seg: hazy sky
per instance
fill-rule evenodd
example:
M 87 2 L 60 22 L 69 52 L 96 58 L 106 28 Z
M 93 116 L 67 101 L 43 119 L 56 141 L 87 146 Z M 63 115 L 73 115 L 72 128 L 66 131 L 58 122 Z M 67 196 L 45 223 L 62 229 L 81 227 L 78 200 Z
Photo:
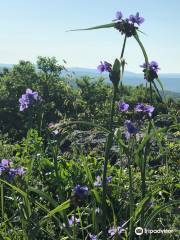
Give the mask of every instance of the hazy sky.
M 149 60 L 154 60 L 158 61 L 162 72 L 180 72 L 180 0 L 78 0 L 0 0 L 0 63 L 16 63 L 21 59 L 28 60 L 35 62 L 37 56 L 55 56 L 61 63 L 63 58 L 68 61 L 68 67 L 85 67 L 96 68 L 100 60 L 106 60 L 110 62 L 119 56 L 122 42 L 123 39 L 119 32 L 113 29 L 76 32 L 66 32 L 66 30 L 77 28 L 87 27 L 111 22 L 117 10 L 121 10 L 126 17 L 139 11 L 142 16 L 144 16 L 145 21 L 140 29 L 148 35 L 141 35 L 141 38 L 146 48 L 149 55 Z M 125 52 L 125 57 L 128 64 L 126 70 L 138 72 L 142 70 L 138 66 L 144 61 L 142 54 L 133 38 L 129 38 L 127 44 L 127 48 Z

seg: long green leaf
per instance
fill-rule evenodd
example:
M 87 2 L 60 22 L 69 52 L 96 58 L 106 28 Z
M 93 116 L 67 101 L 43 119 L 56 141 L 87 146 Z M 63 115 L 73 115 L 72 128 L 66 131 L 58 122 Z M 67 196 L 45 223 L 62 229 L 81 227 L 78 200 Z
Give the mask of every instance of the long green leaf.
M 156 85 L 156 84 L 153 80 L 152 83 L 156 91 L 156 92 L 162 102 L 162 97 L 157 86 Z
M 106 28 L 110 28 L 115 26 L 115 23 L 110 23 L 108 24 L 100 25 L 93 27 L 78 29 L 69 30 L 66 32 L 73 31 L 77 31 L 92 30 L 101 29 Z
M 148 217 L 145 222 L 145 227 L 147 227 L 152 221 L 156 216 L 158 214 L 167 208 L 173 206 L 173 205 L 177 205 L 180 204 L 180 200 L 176 200 L 174 201 L 173 201 L 169 203 L 167 203 L 161 206 L 152 212 Z
M 0 180 L 0 181 L 8 186 L 15 191 L 19 193 L 25 198 L 27 198 L 27 193 L 23 191 L 19 188 L 1 179 Z
M 54 214 L 59 213 L 66 209 L 70 207 L 70 200 L 68 200 L 64 202 L 49 212 L 47 216 L 44 217 L 47 218 L 48 218 L 53 216 Z
M 148 64 L 148 57 L 145 49 L 142 43 L 139 38 L 138 34 L 136 33 L 134 36 L 134 37 L 138 43 L 143 53 L 145 60 L 146 64 Z
M 156 79 L 160 86 L 163 92 L 164 92 L 163 84 L 162 83 L 160 79 L 158 78 L 160 77 L 156 78 Z
M 52 196 L 50 196 L 46 193 L 45 193 L 38 189 L 31 187 L 28 188 L 29 192 L 33 192 L 37 194 L 41 197 L 45 199 L 50 203 L 51 203 L 53 207 L 56 207 L 58 205 L 56 201 L 55 200 L 50 197 Z

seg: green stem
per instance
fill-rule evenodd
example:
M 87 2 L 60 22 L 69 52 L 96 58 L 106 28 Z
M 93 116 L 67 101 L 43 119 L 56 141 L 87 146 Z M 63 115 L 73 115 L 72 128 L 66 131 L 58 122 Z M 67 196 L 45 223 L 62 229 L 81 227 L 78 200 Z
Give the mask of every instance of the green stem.
M 150 80 L 150 100 L 151 106 L 153 102 L 152 93 L 152 82 Z
M 139 38 L 138 34 L 136 32 L 136 36 L 135 34 L 134 37 L 138 43 L 141 49 L 144 56 L 145 61 L 148 66 L 148 62 L 149 63 L 147 54 L 143 45 Z
M 124 53 L 127 39 L 127 38 L 126 34 L 125 36 L 122 49 L 120 57 L 120 61 L 123 57 Z M 120 83 L 120 87 L 121 95 L 122 95 L 123 88 L 122 79 L 121 79 Z M 123 67 L 121 75 L 122 74 L 123 76 L 124 69 L 124 65 Z
M 149 141 L 146 143 L 144 157 L 144 161 L 142 162 L 141 169 L 141 195 L 142 195 L 141 197 L 143 200 L 146 194 L 146 167 L 147 159 L 149 148 Z M 142 209 L 141 216 L 141 225 L 143 228 L 144 224 L 144 209 Z M 148 135 L 150 134 L 151 128 L 151 119 L 149 122 L 148 131 Z
M 130 215 L 131 221 L 130 219 L 129 234 L 129 240 L 133 239 L 132 238 L 132 237 L 133 231 L 132 233 L 133 227 L 133 223 L 132 218 L 134 209 L 133 204 L 133 192 L 132 179 L 132 175 L 130 161 L 128 161 L 128 167 L 129 181 L 129 185 L 130 201 Z
M 58 164 L 57 158 L 58 154 L 57 146 L 53 146 L 53 153 L 54 157 L 53 155 L 54 165 L 55 173 L 57 181 L 58 183 L 59 179 Z
M 144 56 L 145 62 L 148 67 L 148 65 L 149 63 L 147 54 L 145 49 L 142 43 L 139 38 L 138 34 L 136 32 L 136 36 L 135 34 L 134 37 L 138 43 L 141 49 Z M 152 83 L 150 80 L 149 84 L 150 82 L 150 102 L 152 105 Z
M 129 201 L 130 207 L 130 215 L 129 232 L 129 238 L 127 239 L 132 240 L 133 238 L 133 217 L 132 219 L 134 212 L 134 206 L 133 189 L 132 172 L 131 166 L 131 162 L 133 162 L 133 154 L 135 140 L 134 142 L 134 136 L 131 140 L 130 138 L 129 147 L 130 145 L 129 149 L 126 150 L 126 154 L 128 159 L 128 169 L 129 185 L 129 193 L 130 203 Z
M 127 36 L 125 34 L 125 36 L 122 49 L 120 59 L 122 59 L 124 54 L 126 44 Z
M 2 219 L 2 223 L 4 220 L 4 188 L 2 183 L 1 186 L 1 209 Z
M 103 238 L 104 240 L 107 239 L 106 236 L 106 218 L 107 212 L 106 207 L 106 203 L 107 185 L 106 177 L 107 175 L 107 167 L 109 158 L 110 150 L 112 146 L 113 139 L 113 135 L 114 135 L 112 131 L 113 119 L 114 114 L 115 110 L 115 102 L 117 90 L 118 89 L 114 88 L 111 110 L 110 118 L 110 122 L 109 127 L 110 133 L 108 135 L 106 144 L 105 155 L 104 165 L 103 174 L 103 181 L 102 186 L 103 184 L 102 204 L 102 212 L 103 210 L 102 217 L 102 222 L 103 234 Z
M 103 210 L 102 217 L 102 224 L 103 240 L 105 240 L 107 239 L 106 228 L 106 220 L 107 212 L 106 203 L 107 187 L 107 183 L 106 179 L 107 175 L 107 169 L 109 157 L 111 147 L 112 147 L 114 133 L 113 130 L 113 119 L 115 112 L 115 103 L 116 97 L 118 90 L 118 85 L 114 84 L 113 87 L 113 96 L 112 100 L 110 117 L 109 128 L 109 133 L 107 139 L 105 152 L 105 156 L 103 174 L 103 181 L 102 185 L 103 189 L 102 198 L 102 212 Z M 120 54 L 121 59 L 120 60 L 122 59 L 124 54 L 126 43 L 127 37 L 125 36 L 122 48 L 121 55 Z M 122 81 L 121 77 L 120 75 L 120 80 Z M 124 67 L 123 65 L 123 69 L 124 71 Z

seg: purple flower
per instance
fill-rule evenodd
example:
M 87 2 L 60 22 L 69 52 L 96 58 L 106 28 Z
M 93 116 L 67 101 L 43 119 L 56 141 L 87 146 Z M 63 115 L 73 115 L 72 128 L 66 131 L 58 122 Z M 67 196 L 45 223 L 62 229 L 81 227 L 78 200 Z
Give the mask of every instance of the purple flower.
M 155 108 L 153 106 L 149 105 L 145 105 L 142 103 L 140 103 L 136 105 L 135 110 L 137 112 L 141 112 L 146 113 L 151 117 L 153 112 Z
M 75 215 L 72 215 L 70 219 L 68 219 L 68 222 L 70 226 L 74 224 L 75 223 L 80 223 L 80 219 L 76 218 Z
M 139 25 L 143 23 L 144 22 L 144 18 L 139 16 L 139 12 L 137 12 L 136 15 L 130 15 L 128 20 L 134 24 L 135 24 L 135 23 Z
M 102 180 L 100 176 L 97 176 L 96 179 L 95 183 L 94 181 L 94 186 L 101 186 L 102 184 Z
M 108 232 L 111 237 L 117 234 L 119 237 L 124 230 L 121 226 L 115 227 L 114 226 L 112 227 L 108 230 Z
M 97 176 L 96 179 L 95 183 L 94 181 L 94 186 L 98 187 L 96 186 L 102 186 L 102 180 L 100 176 Z M 110 176 L 106 177 L 107 184 L 108 183 L 112 181 L 112 176 Z
M 155 61 L 151 61 L 149 65 L 149 68 L 153 71 L 157 73 L 159 71 L 157 70 L 161 70 L 160 69 L 157 62 Z
M 106 178 L 107 182 L 108 183 L 112 181 L 112 176 L 109 176 Z
M 19 98 L 20 107 L 20 111 L 24 111 L 26 109 L 34 103 L 34 101 L 37 101 L 39 99 L 38 94 L 37 92 L 33 92 L 31 89 L 26 89 L 26 93 L 22 95 L 20 99 Z
M 146 113 L 151 117 L 153 112 L 155 108 L 153 106 L 149 105 L 145 105 L 144 108 L 144 112 Z
M 89 236 L 90 240 L 97 240 L 97 235 L 89 234 Z
M 142 65 L 139 66 L 147 70 L 148 70 L 148 69 L 156 73 L 159 71 L 157 70 L 161 70 L 160 69 L 157 62 L 155 61 L 151 61 L 151 62 L 147 64 L 145 63 Z
M 117 21 L 122 19 L 123 15 L 121 11 L 117 11 L 116 14 L 116 18 L 112 21 Z
M 127 127 L 127 132 L 126 130 L 125 135 L 126 139 L 129 139 L 131 136 L 132 135 L 137 133 L 137 129 L 134 125 L 130 120 L 126 120 L 124 124 L 125 124 L 126 129 Z
M 100 63 L 101 63 L 97 68 L 101 73 L 105 71 L 107 72 L 111 72 L 112 68 L 112 65 L 106 61 L 105 60 L 103 64 L 102 60 Z
M 130 105 L 124 102 L 119 102 L 118 107 L 119 107 L 119 111 L 124 112 L 128 111 L 129 106 Z
M 88 187 L 87 186 L 83 186 L 79 184 L 78 184 L 73 190 L 74 195 L 80 199 L 82 199 L 88 195 L 89 191 L 88 192 Z
M 7 180 L 10 181 L 11 181 L 14 176 L 17 175 L 23 175 L 25 173 L 25 169 L 24 171 L 23 167 L 17 168 L 11 168 L 10 166 L 11 162 L 10 161 L 6 159 L 2 159 L 0 165 L 0 176 L 4 171 L 6 178 L 7 176 Z
M 19 167 L 21 168 L 13 168 L 9 169 L 9 173 L 13 175 L 22 175 L 26 172 L 23 167 Z
M 2 159 L 0 165 L 0 167 L 9 167 L 9 166 L 11 162 L 10 161 L 6 159 Z

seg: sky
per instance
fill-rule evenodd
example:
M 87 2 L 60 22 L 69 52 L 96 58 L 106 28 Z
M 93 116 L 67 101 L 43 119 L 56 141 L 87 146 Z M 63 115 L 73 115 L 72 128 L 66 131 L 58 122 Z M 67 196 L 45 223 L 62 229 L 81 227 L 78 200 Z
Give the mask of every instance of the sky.
M 67 62 L 67 67 L 77 67 L 96 68 L 101 60 L 105 60 L 112 63 L 120 55 L 123 39 L 120 33 L 114 29 L 108 29 L 89 31 L 67 32 L 67 30 L 94 26 L 109 23 L 114 19 L 116 11 L 122 11 L 124 17 L 128 17 L 130 14 L 134 14 L 138 11 L 146 20 L 139 29 L 147 35 L 140 34 L 140 37 L 146 49 L 149 56 L 149 60 L 156 60 L 159 64 L 162 73 L 180 73 L 180 0 L 90 0 L 9 0 L 0 0 L 0 7 L 1 11 L 0 18 L 0 64 L 16 64 L 20 60 L 28 60 L 35 63 L 38 56 L 55 56 L 60 64 L 64 58 Z M 134 72 L 141 72 L 140 66 L 144 61 L 142 54 L 134 38 L 128 38 L 124 56 L 127 63 L 126 70 Z

